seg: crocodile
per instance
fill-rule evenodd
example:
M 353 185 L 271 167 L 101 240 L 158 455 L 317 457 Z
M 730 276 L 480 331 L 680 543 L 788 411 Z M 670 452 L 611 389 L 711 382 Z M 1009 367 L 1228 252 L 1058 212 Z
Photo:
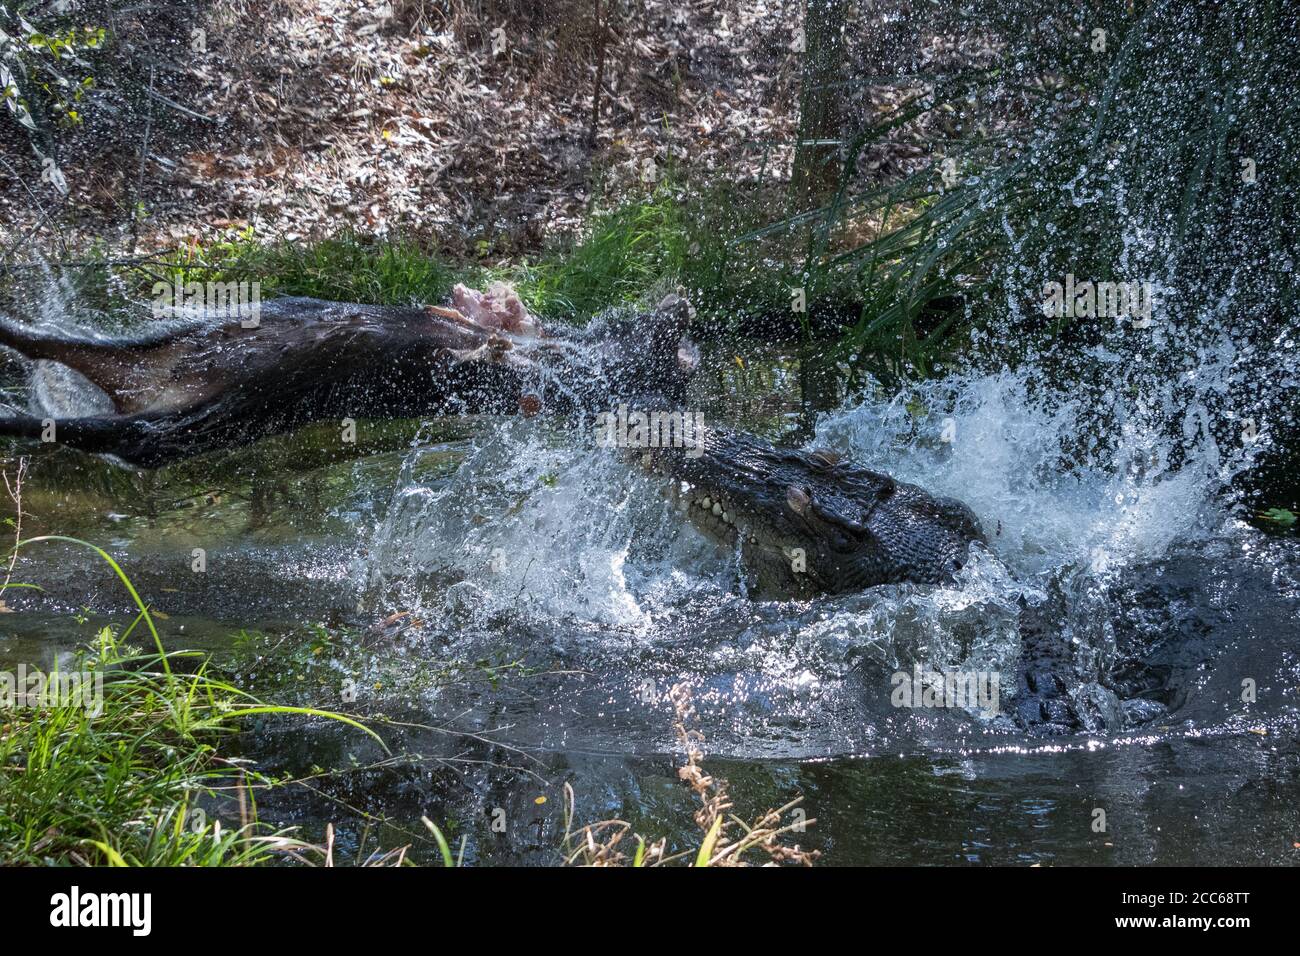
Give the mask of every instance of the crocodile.
M 987 548 L 987 539 L 976 516 L 967 505 L 845 460 L 836 451 L 781 448 L 754 435 L 712 425 L 678 430 L 684 441 L 665 443 L 662 428 L 650 447 L 625 447 L 625 457 L 665 483 L 665 492 L 690 524 L 740 559 L 745 593 L 753 599 L 797 600 L 853 592 L 888 584 L 952 585 L 975 549 Z M 1133 723 L 1107 685 L 1107 671 L 1101 661 L 1081 662 L 1042 608 L 1022 607 L 1020 668 L 1008 718 L 1016 727 L 1048 736 L 1119 728 Z M 652 395 L 635 404 L 648 410 L 672 404 Z M 645 420 L 653 422 L 656 412 L 644 411 Z
M 647 470 L 669 480 L 668 491 L 692 524 L 722 544 L 738 551 L 747 576 L 747 592 L 756 597 L 799 598 L 856 591 L 879 585 L 908 582 L 939 584 L 951 582 L 967 561 L 971 547 L 986 541 L 975 515 L 965 504 L 847 461 L 832 451 L 779 448 L 756 436 L 718 426 L 704 426 L 679 445 L 627 450 Z
M 629 449 L 630 456 L 643 468 L 667 483 L 666 493 L 694 527 L 740 558 L 746 594 L 755 599 L 803 599 L 858 591 L 885 584 L 952 585 L 974 551 L 989 544 L 977 518 L 966 504 L 844 460 L 838 453 L 826 449 L 804 450 L 778 447 L 755 436 L 721 427 L 706 427 L 693 433 L 691 447 Z M 1139 700 L 1122 702 L 1112 690 L 1107 661 L 1084 659 L 1062 636 L 1049 608 L 1023 604 L 1020 629 L 1021 653 L 1013 702 L 1005 719 L 1021 730 L 1049 736 L 1120 729 L 1138 724 L 1161 709 Z

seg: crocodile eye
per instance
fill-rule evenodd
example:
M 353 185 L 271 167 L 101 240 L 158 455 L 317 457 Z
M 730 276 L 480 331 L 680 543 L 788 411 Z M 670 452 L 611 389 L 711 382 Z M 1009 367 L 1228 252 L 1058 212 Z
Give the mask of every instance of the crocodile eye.
M 795 485 L 789 485 L 786 490 L 786 502 L 789 508 L 794 512 L 801 515 L 805 513 L 811 503 L 811 498 L 807 491 Z
M 832 467 L 840 462 L 842 457 L 839 453 L 828 449 L 816 449 L 810 456 L 813 461 L 825 467 Z

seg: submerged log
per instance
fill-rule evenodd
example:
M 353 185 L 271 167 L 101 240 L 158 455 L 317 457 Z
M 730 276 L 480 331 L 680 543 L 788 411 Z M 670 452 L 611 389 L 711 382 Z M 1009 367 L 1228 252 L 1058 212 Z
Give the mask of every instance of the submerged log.
M 114 413 L 64 416 L 51 409 L 0 418 L 0 435 L 53 441 L 147 468 L 210 451 L 239 446 L 316 421 L 460 414 L 568 413 L 605 404 L 619 396 L 649 391 L 680 397 L 697 363 L 697 353 L 685 334 L 689 308 L 683 299 L 671 295 L 650 313 L 604 319 L 585 329 L 544 329 L 509 292 L 494 290 L 486 296 L 458 286 L 452 306 L 386 307 L 287 297 L 262 304 L 255 327 L 246 319 L 197 315 L 197 320 L 131 338 L 108 340 L 50 334 L 15 323 L 0 322 L 0 343 L 31 359 L 52 361 L 74 369 L 108 397 Z

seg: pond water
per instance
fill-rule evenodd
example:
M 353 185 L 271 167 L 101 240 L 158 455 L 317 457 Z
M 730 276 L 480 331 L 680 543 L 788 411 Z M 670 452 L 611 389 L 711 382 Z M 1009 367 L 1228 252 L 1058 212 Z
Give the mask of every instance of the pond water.
M 157 610 L 168 649 L 211 649 L 247 688 L 274 702 L 310 704 L 378 718 L 397 758 L 388 758 L 365 736 L 326 722 L 274 719 L 252 727 L 239 746 L 270 773 L 303 781 L 259 794 L 261 819 L 317 836 L 333 821 L 340 858 L 411 843 L 418 859 L 434 857 L 421 815 L 439 822 L 475 863 L 557 863 L 564 830 L 564 784 L 573 787 L 578 825 L 617 816 L 679 848 L 698 844 L 692 795 L 675 777 L 682 756 L 666 691 L 679 682 L 691 685 L 710 771 L 728 778 L 739 815 L 752 818 L 801 794 L 811 826 L 797 840 L 832 864 L 1067 864 L 1284 863 L 1299 860 L 1300 551 L 1295 540 L 1247 526 L 1219 494 L 1225 464 L 1216 449 L 1188 448 L 1173 468 L 1162 436 L 1131 426 L 1102 459 L 1078 455 L 1079 408 L 1036 396 L 1026 377 L 1004 374 L 947 379 L 921 392 L 842 406 L 818 419 L 814 443 L 971 504 L 990 537 L 990 555 L 970 563 L 952 588 L 893 587 L 805 602 L 753 602 L 738 587 L 735 559 L 682 523 L 656 485 L 580 436 L 529 420 L 361 424 L 357 446 L 342 446 L 332 425 L 155 473 L 136 473 L 57 448 L 38 449 L 24 489 L 25 533 L 74 534 L 108 548 Z M 14 577 L 43 585 L 0 619 L 0 663 L 48 666 L 108 621 L 130 621 L 130 601 L 104 565 L 74 547 L 48 543 L 31 549 Z M 1009 721 L 1023 636 L 1036 627 L 1109 679 L 1069 690 L 1098 698 L 1114 719 L 1087 733 L 1046 736 Z M 786 365 L 713 359 L 697 403 L 772 434 L 794 420 L 796 380 Z M 893 707 L 891 674 L 921 665 L 998 674 L 1004 713 Z

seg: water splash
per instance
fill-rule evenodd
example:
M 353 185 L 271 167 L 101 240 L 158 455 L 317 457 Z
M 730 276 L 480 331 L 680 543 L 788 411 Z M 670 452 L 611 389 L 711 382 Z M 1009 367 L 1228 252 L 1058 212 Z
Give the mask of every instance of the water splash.
M 1046 386 L 1032 369 L 971 374 L 921 384 L 913 390 L 865 402 L 827 416 L 818 424 L 817 442 L 840 449 L 867 466 L 965 501 L 977 512 L 995 553 L 1020 574 L 1032 576 L 1080 566 L 1096 576 L 1163 556 L 1175 542 L 1218 531 L 1231 509 L 1222 497 L 1229 481 L 1249 464 L 1254 450 L 1246 445 L 1231 451 L 1220 447 L 1205 423 L 1204 405 L 1193 403 L 1182 417 L 1180 435 L 1174 437 L 1158 413 L 1170 407 L 1160 400 L 1131 402 L 1123 386 L 1103 387 L 1099 398 L 1083 391 L 1068 393 Z M 1099 401 L 1107 401 L 1118 430 L 1111 441 L 1089 434 Z M 1197 374 L 1214 389 L 1224 374 L 1209 361 Z
M 965 501 L 976 511 L 990 541 L 950 587 L 892 586 L 805 602 L 755 603 L 743 592 L 736 554 L 713 544 L 677 517 L 658 482 L 575 434 L 537 421 L 509 421 L 484 431 L 464 452 L 458 468 L 429 473 L 425 459 L 445 454 L 445 446 L 413 447 L 365 570 L 369 600 L 385 608 L 419 609 L 462 653 L 512 640 L 545 641 L 553 653 L 600 661 L 606 680 L 633 686 L 649 672 L 659 684 L 687 678 L 701 688 L 700 702 L 727 731 L 718 748 L 750 756 L 779 742 L 783 754 L 822 754 L 877 742 L 884 727 L 897 733 L 934 732 L 932 723 L 899 721 L 889 702 L 888 675 L 914 666 L 996 674 L 1004 696 L 1016 694 L 1025 626 L 1047 626 L 1076 676 L 1068 694 L 1112 730 L 1124 725 L 1124 701 L 1100 679 L 1122 654 L 1123 597 L 1136 571 L 1243 534 L 1225 489 L 1256 453 L 1250 445 L 1227 446 L 1208 426 L 1210 409 L 1239 372 L 1237 351 L 1222 343 L 1196 353 L 1197 365 L 1162 391 L 1142 393 L 1121 380 L 1122 358 L 1098 348 L 1087 359 L 1103 370 L 1094 387 L 1068 392 L 1053 388 L 1036 368 L 955 375 L 849 405 L 821 418 L 809 447 L 833 447 L 854 461 Z M 1097 434 L 1099 410 L 1115 423 L 1113 434 Z M 577 707 L 585 689 L 556 690 Z M 565 725 L 565 734 L 602 733 Z

